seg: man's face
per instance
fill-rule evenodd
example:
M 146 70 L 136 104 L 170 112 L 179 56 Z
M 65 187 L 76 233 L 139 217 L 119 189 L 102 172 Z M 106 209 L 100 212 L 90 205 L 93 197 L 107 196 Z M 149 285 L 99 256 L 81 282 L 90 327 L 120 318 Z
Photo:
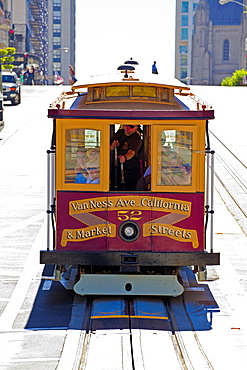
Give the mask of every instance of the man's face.
M 125 133 L 126 136 L 130 136 L 131 135 L 137 131 L 138 126 L 134 125 L 125 125 L 123 126 Z

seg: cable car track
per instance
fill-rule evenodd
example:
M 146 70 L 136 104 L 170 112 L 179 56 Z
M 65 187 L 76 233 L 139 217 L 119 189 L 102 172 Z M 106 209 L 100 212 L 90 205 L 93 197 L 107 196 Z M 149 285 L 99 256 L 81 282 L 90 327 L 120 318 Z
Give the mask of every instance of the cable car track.
M 187 370 L 195 370 L 198 368 L 198 364 L 200 363 L 199 368 L 202 369 L 214 369 L 209 358 L 204 350 L 202 345 L 197 334 L 191 319 L 187 311 L 183 298 L 182 299 L 182 309 L 185 314 L 192 331 L 187 332 L 190 333 L 190 337 L 192 345 L 189 351 L 187 347 L 188 343 L 184 339 L 182 333 L 179 329 L 176 317 L 173 308 L 173 304 L 169 299 L 166 303 L 169 315 L 172 334 L 172 341 L 174 346 L 174 350 L 177 352 L 178 356 L 179 363 L 182 369 Z M 197 353 L 197 357 L 196 361 L 194 360 L 196 351 Z M 193 355 L 191 349 L 191 348 L 193 348 Z
M 220 143 L 220 147 L 217 150 L 215 168 L 215 176 L 218 181 L 220 185 L 216 186 L 217 189 L 225 203 L 227 207 L 233 215 L 245 234 L 247 235 L 246 223 L 247 213 L 246 211 L 247 207 L 247 184 L 246 180 L 247 176 L 247 165 L 229 148 L 214 134 L 211 131 L 210 133 L 215 140 L 215 145 L 216 149 Z
M 196 370 L 199 363 L 200 369 L 214 369 L 201 344 L 182 298 L 171 299 L 157 298 L 152 298 L 147 300 L 144 298 L 128 297 L 123 299 L 115 297 L 115 299 L 107 302 L 107 298 L 88 298 L 87 300 L 82 333 L 81 347 L 77 353 L 80 358 L 74 361 L 79 366 L 72 368 L 80 370 L 127 369 L 133 370 L 154 368 L 161 369 L 165 362 L 174 368 L 180 368 L 186 370 Z M 97 311 L 101 306 L 105 299 L 106 306 L 108 302 L 108 313 L 104 312 L 105 317 L 100 320 L 96 318 Z M 116 315 L 112 315 L 112 306 L 116 302 L 123 306 L 126 314 Z M 180 331 L 180 324 L 176 321 L 180 314 L 187 319 L 187 331 Z M 118 351 L 114 351 L 116 348 L 116 342 L 118 342 Z M 111 331 L 115 326 L 116 332 Z M 104 359 L 100 357 L 104 352 Z M 178 305 L 180 310 L 179 315 L 178 312 Z M 151 362 L 154 367 L 150 367 Z M 142 310 L 146 308 L 145 312 Z

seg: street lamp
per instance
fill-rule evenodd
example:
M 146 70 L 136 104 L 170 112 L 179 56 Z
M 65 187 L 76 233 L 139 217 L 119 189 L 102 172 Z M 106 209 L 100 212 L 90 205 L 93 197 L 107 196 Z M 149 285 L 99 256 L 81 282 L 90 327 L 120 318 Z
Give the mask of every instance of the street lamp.
M 247 6 L 244 4 L 234 0 L 219 0 L 219 4 L 222 5 L 224 5 L 230 2 L 236 3 L 242 6 L 247 10 Z
M 53 52 L 57 50 L 63 50 L 66 54 L 69 50 L 69 48 L 67 47 L 59 47 L 61 48 L 56 48 L 46 52 L 44 52 L 43 57 L 44 55 L 44 59 L 43 63 L 44 63 L 43 67 L 44 79 L 43 78 L 44 82 L 44 85 L 46 85 L 46 58 L 48 58 L 48 54 Z

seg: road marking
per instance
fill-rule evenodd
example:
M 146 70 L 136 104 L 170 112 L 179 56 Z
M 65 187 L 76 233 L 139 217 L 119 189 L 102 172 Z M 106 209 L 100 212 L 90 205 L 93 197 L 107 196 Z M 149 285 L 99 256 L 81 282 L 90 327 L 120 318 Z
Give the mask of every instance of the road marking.
M 168 320 L 168 317 L 157 316 L 145 315 L 126 315 L 106 315 L 104 316 L 91 316 L 91 319 L 101 319 L 118 318 L 124 318 L 141 319 L 155 319 Z
M 42 287 L 42 290 L 46 290 L 46 291 L 51 289 L 52 283 L 52 281 L 50 280 L 45 280 Z
M 196 291 L 194 292 L 199 291 L 197 292 L 201 291 L 205 291 L 206 290 L 202 287 L 188 287 L 183 290 L 188 291 Z

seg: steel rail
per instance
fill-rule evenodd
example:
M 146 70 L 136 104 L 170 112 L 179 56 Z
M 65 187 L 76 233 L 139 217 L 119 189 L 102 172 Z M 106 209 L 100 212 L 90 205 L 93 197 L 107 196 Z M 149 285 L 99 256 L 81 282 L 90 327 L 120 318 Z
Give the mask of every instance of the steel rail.
M 216 163 L 215 168 L 215 176 L 219 183 L 222 187 L 232 202 L 235 206 L 239 214 L 237 216 L 235 215 L 236 211 L 230 210 L 230 211 L 238 223 L 246 236 L 247 231 L 243 225 L 241 225 L 241 218 L 239 215 L 246 219 L 247 217 L 246 205 L 247 185 L 245 178 L 247 178 L 247 165 L 225 144 L 214 134 L 211 131 L 210 133 L 224 149 L 225 153 L 230 156 L 226 159 L 224 155 L 224 152 L 217 150 L 216 158 L 218 163 Z M 223 168 L 225 171 L 225 175 L 221 173 Z M 222 192 L 218 190 L 221 197 L 223 196 Z M 232 180 L 232 184 L 228 182 Z
M 241 160 L 238 158 L 237 154 L 233 153 L 233 151 L 229 149 L 229 147 L 220 140 L 218 136 L 213 133 L 213 132 L 209 130 L 209 132 L 212 136 L 216 138 L 217 140 L 236 160 L 247 169 L 247 164 L 246 164 Z
M 187 318 L 189 325 L 190 325 L 192 334 L 191 339 L 193 339 L 193 354 L 190 346 L 190 352 L 183 338 L 182 334 L 179 330 L 175 314 L 173 308 L 172 300 L 168 299 L 164 302 L 170 319 L 170 323 L 172 335 L 171 339 L 175 350 L 177 354 L 180 366 L 184 370 L 197 370 L 198 366 L 198 362 L 194 360 L 194 353 L 197 351 L 200 356 L 200 362 L 204 364 L 203 367 L 201 364 L 200 368 L 205 368 L 212 370 L 215 370 L 211 362 L 203 348 L 202 344 L 201 344 L 193 324 L 189 314 L 186 308 L 183 298 L 182 299 L 182 306 Z

